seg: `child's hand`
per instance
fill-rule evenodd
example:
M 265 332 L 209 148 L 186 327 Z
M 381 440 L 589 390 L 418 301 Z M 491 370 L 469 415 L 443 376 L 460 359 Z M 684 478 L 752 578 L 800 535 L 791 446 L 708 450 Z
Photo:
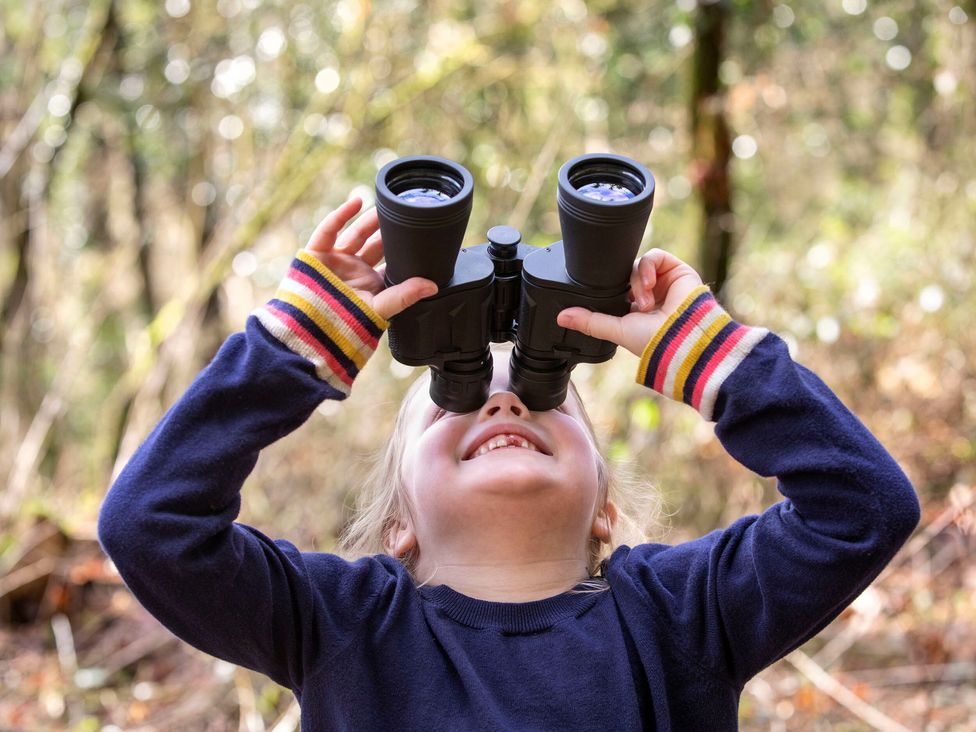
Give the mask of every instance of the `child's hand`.
M 615 343 L 640 357 L 645 347 L 671 314 L 675 312 L 691 291 L 702 284 L 702 279 L 694 269 L 668 252 L 654 248 L 635 261 L 631 277 L 632 312 L 622 317 L 617 317 L 593 312 L 581 307 L 568 308 L 560 312 L 557 318 L 558 325 Z
M 362 208 L 362 199 L 353 196 L 319 222 L 305 248 L 351 288 L 384 319 L 389 319 L 421 299 L 436 293 L 437 285 L 426 278 L 414 277 L 386 289 L 381 269 L 374 269 L 383 260 L 383 247 L 376 210 L 370 209 L 340 235 L 340 231 Z

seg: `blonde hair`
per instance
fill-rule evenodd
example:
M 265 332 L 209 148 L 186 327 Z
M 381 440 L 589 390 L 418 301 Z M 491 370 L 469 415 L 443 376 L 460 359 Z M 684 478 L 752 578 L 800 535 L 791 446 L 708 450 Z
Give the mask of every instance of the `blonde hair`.
M 406 426 L 412 402 L 422 388 L 428 388 L 430 381 L 429 369 L 415 380 L 403 398 L 390 438 L 380 451 L 357 497 L 353 516 L 338 539 L 338 553 L 350 559 L 370 555 L 387 553 L 385 540 L 391 527 L 408 519 L 401 468 L 404 455 Z M 642 526 L 656 524 L 660 510 L 660 499 L 656 492 L 640 489 L 636 482 L 624 479 L 618 471 L 614 471 L 600 448 L 596 433 L 575 385 L 570 381 L 569 391 L 577 406 L 592 446 L 596 462 L 598 487 L 603 507 L 611 500 L 617 508 L 615 524 L 611 527 L 609 544 L 594 537 L 590 540 L 587 567 L 591 578 L 600 577 L 602 570 L 601 564 L 618 546 L 639 544 L 647 541 L 647 533 Z M 504 345 L 492 348 L 496 364 L 509 362 Z M 416 557 L 411 552 L 399 558 L 412 574 Z M 633 520 L 628 512 L 637 508 L 645 518 L 640 522 Z

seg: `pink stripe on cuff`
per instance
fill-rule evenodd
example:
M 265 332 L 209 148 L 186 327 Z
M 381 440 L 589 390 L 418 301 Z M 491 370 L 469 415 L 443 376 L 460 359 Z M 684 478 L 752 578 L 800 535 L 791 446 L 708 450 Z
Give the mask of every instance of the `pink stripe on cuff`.
M 699 411 L 702 396 L 709 380 L 714 372 L 736 345 L 749 330 L 745 327 L 740 326 L 734 331 L 712 356 L 705 368 L 699 376 L 692 395 L 692 406 Z
M 267 310 L 275 315 L 297 337 L 322 357 L 326 364 L 342 382 L 351 387 L 354 378 L 338 362 L 320 342 L 289 314 L 269 304 L 265 306 Z
M 697 325 L 717 304 L 715 300 L 711 299 L 701 304 L 697 309 L 693 311 L 688 319 L 682 326 L 678 333 L 672 336 L 666 347 L 658 364 L 654 382 L 653 389 L 659 392 L 663 392 L 664 383 L 667 377 L 670 362 L 690 333 Z
M 375 350 L 379 340 L 368 332 L 349 310 L 336 300 L 336 298 L 311 277 L 297 269 L 293 266 L 289 271 L 287 278 L 299 283 L 310 289 L 330 307 L 332 312 L 338 315 L 365 344 Z

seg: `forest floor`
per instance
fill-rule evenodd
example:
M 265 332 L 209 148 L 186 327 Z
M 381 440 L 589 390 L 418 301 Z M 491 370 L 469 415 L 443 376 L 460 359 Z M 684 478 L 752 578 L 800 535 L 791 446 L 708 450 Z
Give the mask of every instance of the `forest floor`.
M 285 732 L 299 729 L 298 707 L 290 693 L 261 676 L 213 659 L 182 644 L 150 617 L 129 594 L 92 537 L 67 537 L 50 523 L 40 522 L 18 561 L 0 581 L 0 730 L 105 732 L 130 731 Z M 976 565 L 970 560 L 976 548 L 976 487 L 957 485 L 941 502 L 925 506 L 921 527 L 877 581 L 815 639 L 751 680 L 742 697 L 740 716 L 742 730 L 762 730 L 962 732 L 976 729 Z

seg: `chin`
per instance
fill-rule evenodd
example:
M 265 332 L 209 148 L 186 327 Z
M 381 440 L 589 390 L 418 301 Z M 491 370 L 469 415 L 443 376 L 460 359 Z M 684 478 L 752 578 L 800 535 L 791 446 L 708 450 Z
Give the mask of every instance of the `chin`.
M 545 462 L 546 456 L 526 451 L 522 455 L 493 455 L 492 453 L 464 462 L 464 472 L 466 476 L 465 484 L 475 483 L 479 491 L 511 494 L 514 491 L 536 491 L 560 483 L 553 465 Z

